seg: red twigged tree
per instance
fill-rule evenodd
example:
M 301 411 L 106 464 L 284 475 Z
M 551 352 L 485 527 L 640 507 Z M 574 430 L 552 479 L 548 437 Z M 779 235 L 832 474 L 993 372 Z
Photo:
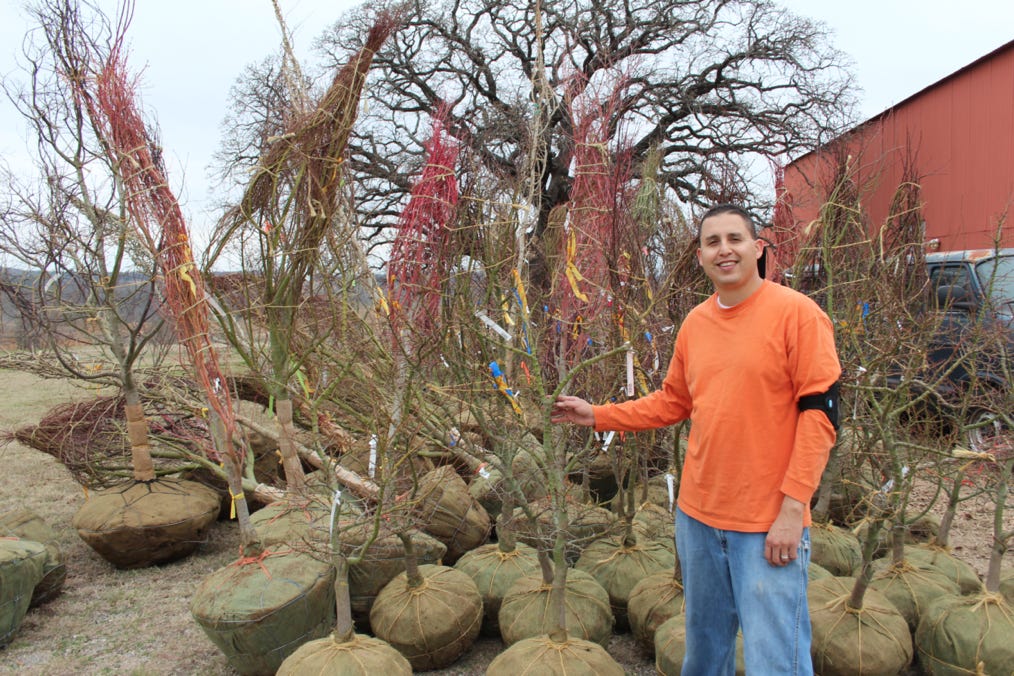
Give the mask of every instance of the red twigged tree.
M 761 234 L 770 244 L 767 254 L 767 264 L 766 277 L 780 283 L 782 276 L 782 270 L 791 265 L 799 248 L 798 234 L 795 230 L 792 218 L 792 195 L 785 186 L 784 175 L 784 168 L 781 164 L 773 162 L 775 198 L 776 197 L 771 227 Z
M 595 99 L 597 88 L 574 87 L 583 93 L 569 101 L 570 114 L 574 122 L 573 153 L 572 167 L 574 176 L 567 217 L 560 240 L 562 265 L 554 285 L 560 322 L 559 353 L 564 359 L 561 367 L 574 366 L 588 345 L 607 344 L 613 322 L 610 310 L 613 298 L 611 271 L 618 270 L 618 260 L 610 260 L 617 252 L 622 233 L 634 225 L 627 209 L 622 207 L 630 177 L 628 154 L 615 148 L 619 135 L 610 126 L 620 102 L 625 82 L 621 77 L 604 97 Z
M 387 275 L 390 307 L 390 319 L 395 345 L 407 350 L 409 346 L 403 343 L 403 332 L 410 326 L 417 338 L 431 334 L 439 324 L 440 304 L 443 290 L 451 264 L 449 247 L 459 194 L 455 172 L 459 147 L 445 132 L 446 110 L 440 110 L 434 118 L 432 135 L 426 146 L 426 161 L 419 180 L 413 188 L 410 200 L 401 215 Z
M 211 454 L 226 464 L 229 487 L 245 546 L 256 541 L 242 487 L 242 470 L 244 455 L 235 448 L 233 441 L 236 425 L 233 405 L 210 337 L 207 299 L 203 283 L 194 262 L 188 229 L 177 200 L 168 184 L 160 149 L 153 139 L 136 104 L 135 80 L 129 73 L 126 62 L 124 33 L 130 17 L 128 8 L 121 20 L 108 58 L 92 78 L 84 73 L 74 73 L 71 82 L 76 98 L 86 109 L 101 137 L 108 154 L 119 167 L 125 190 L 128 214 L 140 238 L 155 255 L 162 274 L 166 304 L 175 322 L 179 338 L 195 371 L 196 379 L 204 391 L 212 413 L 215 447 Z

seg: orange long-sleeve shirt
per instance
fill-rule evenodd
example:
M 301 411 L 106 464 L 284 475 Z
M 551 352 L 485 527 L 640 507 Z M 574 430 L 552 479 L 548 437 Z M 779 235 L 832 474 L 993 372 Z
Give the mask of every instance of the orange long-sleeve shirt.
M 745 532 L 766 532 L 777 517 L 785 494 L 807 505 L 803 525 L 810 525 L 809 502 L 816 489 L 835 438 L 834 429 L 821 410 L 798 411 L 798 400 L 803 396 L 825 392 L 841 375 L 830 319 L 812 300 L 793 290 L 766 281 L 751 297 L 731 308 L 719 307 L 716 294 L 690 311 L 678 333 L 667 375 L 660 389 L 640 399 L 593 408 L 596 430 L 637 431 L 670 425 L 689 418 L 692 426 L 680 485 L 678 504 L 687 515 L 715 528 Z

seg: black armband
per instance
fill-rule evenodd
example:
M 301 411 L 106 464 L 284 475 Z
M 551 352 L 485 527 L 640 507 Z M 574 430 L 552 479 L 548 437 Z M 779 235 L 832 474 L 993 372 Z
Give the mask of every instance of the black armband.
M 836 431 L 839 429 L 839 399 L 840 381 L 836 381 L 826 392 L 820 394 L 808 395 L 799 399 L 797 408 L 801 411 L 815 409 L 823 411 Z

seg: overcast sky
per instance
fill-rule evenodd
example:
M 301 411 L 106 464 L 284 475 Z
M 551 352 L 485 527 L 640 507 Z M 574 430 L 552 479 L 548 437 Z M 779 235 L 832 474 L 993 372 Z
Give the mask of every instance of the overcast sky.
M 270 0 L 138 0 L 129 36 L 133 67 L 144 66 L 142 94 L 144 107 L 157 115 L 175 187 L 193 224 L 214 217 L 204 212 L 207 194 L 206 168 L 217 145 L 230 87 L 245 65 L 262 59 L 277 49 L 279 34 Z M 833 30 L 832 44 L 852 57 L 857 84 L 862 88 L 862 116 L 867 119 L 1014 38 L 1014 1 L 1002 0 L 780 0 L 795 12 L 824 22 Z M 359 3 L 355 0 L 279 0 L 301 59 L 309 59 L 312 41 L 344 11 Z M 0 75 L 19 77 L 16 64 L 27 25 L 18 0 L 0 0 Z M 0 152 L 11 165 L 20 166 L 29 161 L 24 125 L 5 98 L 0 103 Z M 116 13 L 116 0 L 97 0 L 110 16 Z

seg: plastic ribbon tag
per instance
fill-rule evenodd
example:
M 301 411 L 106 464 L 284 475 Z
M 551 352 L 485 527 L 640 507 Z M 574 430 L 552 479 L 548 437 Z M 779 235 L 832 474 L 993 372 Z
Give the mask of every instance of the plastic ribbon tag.
M 574 294 L 578 299 L 584 302 L 588 302 L 588 297 L 579 289 L 578 282 L 585 281 L 577 267 L 575 262 L 577 250 L 576 232 L 571 229 L 566 246 L 566 266 L 565 273 Z
M 371 479 L 375 479 L 377 456 L 377 447 L 378 439 L 376 434 L 372 434 L 369 443 L 369 451 L 368 474 Z
M 517 394 L 511 389 L 507 385 L 505 378 L 496 360 L 489 363 L 489 368 L 494 381 L 495 388 L 505 396 L 510 402 L 515 413 L 519 415 L 523 413 L 517 401 Z
M 669 471 L 666 475 L 666 482 L 668 493 L 669 507 L 669 511 L 672 513 L 675 499 L 674 482 L 675 476 Z
M 236 519 L 237 515 L 236 500 L 244 497 L 242 490 L 237 494 L 233 494 L 230 489 L 230 496 L 231 500 L 230 509 L 230 520 Z
M 626 368 L 626 383 L 625 392 L 627 397 L 634 397 L 634 368 L 633 351 L 628 349 L 625 356 Z
M 475 311 L 475 316 L 484 324 L 500 336 L 506 341 L 510 341 L 513 337 L 507 331 L 493 320 L 482 310 Z
M 333 533 L 335 518 L 341 499 L 342 493 L 340 489 L 336 489 L 334 494 L 330 513 L 329 534 L 329 539 L 333 539 Z

